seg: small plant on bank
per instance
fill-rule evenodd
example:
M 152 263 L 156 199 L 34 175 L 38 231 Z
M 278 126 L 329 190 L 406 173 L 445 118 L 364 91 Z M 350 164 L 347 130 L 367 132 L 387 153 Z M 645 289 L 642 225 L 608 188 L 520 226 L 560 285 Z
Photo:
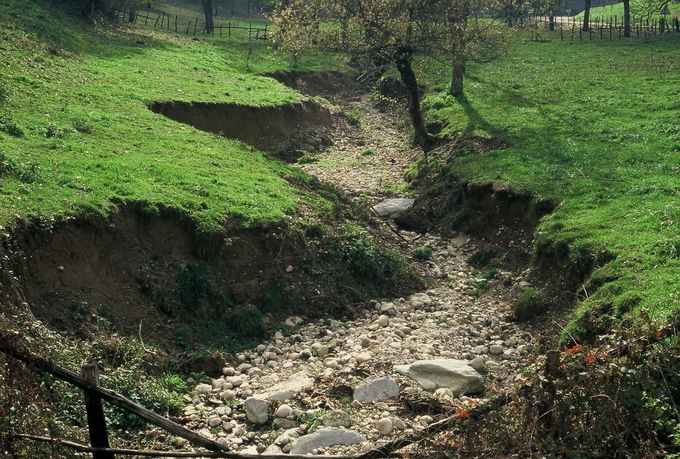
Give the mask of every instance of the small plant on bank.
M 482 271 L 482 277 L 487 280 L 490 280 L 495 278 L 500 272 L 499 270 L 494 268 L 489 268 L 491 269 L 486 269 Z
M 0 117 L 0 131 L 4 132 L 12 136 L 17 137 L 24 137 L 24 132 L 20 125 L 9 116 L 5 115 Z
M 316 163 L 319 161 L 319 157 L 317 155 L 313 155 L 309 154 L 306 153 L 297 160 L 298 164 L 302 165 L 307 164 L 311 164 Z
M 358 126 L 361 125 L 362 114 L 361 110 L 357 108 L 353 108 L 353 109 L 346 113 L 347 118 L 349 123 L 354 126 Z
M 542 313 L 545 307 L 545 300 L 542 294 L 534 289 L 529 288 L 520 293 L 515 304 L 514 313 L 517 320 L 529 320 Z
M 420 260 L 425 261 L 430 259 L 432 255 L 432 249 L 428 247 L 422 246 L 423 247 L 418 247 L 413 250 L 412 255 L 414 258 Z

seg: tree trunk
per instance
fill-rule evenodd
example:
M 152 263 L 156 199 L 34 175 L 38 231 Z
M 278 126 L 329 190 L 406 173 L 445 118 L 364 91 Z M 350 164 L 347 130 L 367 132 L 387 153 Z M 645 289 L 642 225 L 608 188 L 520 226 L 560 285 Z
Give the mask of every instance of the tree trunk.
M 623 0 L 624 14 L 624 37 L 629 37 L 631 36 L 631 32 L 630 9 L 630 0 Z
M 591 0 L 585 0 L 585 8 L 584 13 L 582 30 L 584 31 L 588 31 L 589 29 L 590 13 L 591 4 Z
M 129 16 L 128 21 L 129 23 L 133 23 L 135 22 L 136 10 L 137 6 L 136 2 L 131 2 L 129 5 Z
M 212 4 L 212 0 L 200 0 L 203 6 L 205 18 L 205 29 L 207 34 L 212 34 L 214 31 L 213 13 Z
M 101 0 L 85 0 L 82 2 L 81 13 L 84 16 L 89 17 L 93 15 L 95 11 L 101 10 Z
M 427 158 L 427 153 L 432 147 L 432 141 L 427 132 L 422 115 L 420 106 L 417 81 L 415 74 L 411 66 L 413 51 L 410 47 L 398 47 L 396 54 L 396 65 L 408 94 L 408 110 L 414 130 L 415 136 L 415 143 L 421 147 Z
M 452 48 L 452 75 L 450 95 L 455 96 L 459 96 L 463 95 L 463 78 L 466 68 L 466 37 L 467 21 L 469 16 L 470 0 L 465 0 L 459 3 L 455 3 L 449 10 L 448 15 L 448 19 L 451 30 L 450 29 Z

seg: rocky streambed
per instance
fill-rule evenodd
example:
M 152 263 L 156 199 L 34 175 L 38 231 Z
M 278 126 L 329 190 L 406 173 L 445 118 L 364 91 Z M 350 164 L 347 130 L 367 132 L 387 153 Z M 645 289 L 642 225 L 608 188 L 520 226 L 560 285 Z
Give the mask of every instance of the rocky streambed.
M 238 355 L 232 365 L 224 367 L 220 378 L 202 382 L 189 380 L 193 390 L 184 397 L 188 405 L 177 421 L 235 451 L 256 454 L 354 454 L 368 451 L 401 436 L 417 433 L 428 425 L 455 412 L 485 401 L 520 378 L 528 362 L 529 351 L 539 343 L 528 325 L 509 322 L 510 307 L 493 297 L 479 298 L 469 295 L 475 284 L 484 281 L 471 272 L 465 257 L 475 249 L 461 237 L 447 240 L 432 235 L 423 242 L 434 249 L 432 259 L 421 263 L 422 273 L 440 280 L 439 286 L 404 298 L 372 299 L 357 320 L 344 322 L 333 320 L 306 321 L 304 317 L 289 317 L 285 329 L 294 331 L 288 336 L 277 330 L 271 340 Z M 523 278 L 504 272 L 491 285 L 511 284 L 518 289 Z M 176 439 L 173 446 L 188 448 L 183 439 Z

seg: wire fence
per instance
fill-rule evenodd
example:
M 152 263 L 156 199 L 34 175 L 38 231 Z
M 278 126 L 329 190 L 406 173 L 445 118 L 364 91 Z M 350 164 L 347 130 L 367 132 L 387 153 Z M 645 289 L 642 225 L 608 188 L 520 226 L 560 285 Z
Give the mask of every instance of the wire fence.
M 551 25 L 550 17 L 543 17 L 537 18 L 537 28 L 531 32 L 532 40 L 542 40 L 541 32 L 559 33 L 560 39 L 581 40 L 605 39 L 646 38 L 671 33 L 680 33 L 680 18 L 665 18 L 631 17 L 630 22 L 630 37 L 625 37 L 625 27 L 624 18 L 618 16 L 596 17 L 588 22 L 588 27 L 581 21 L 571 17 L 554 17 Z
M 115 7 L 106 10 L 107 16 L 114 21 L 124 23 L 132 23 L 188 35 L 204 35 L 212 33 L 206 28 L 206 23 L 198 18 L 184 18 L 177 15 L 172 16 L 164 12 L 155 14 L 148 11 L 143 12 Z M 263 28 L 249 23 L 247 27 L 235 22 L 226 22 L 214 21 L 212 35 L 221 37 L 254 40 L 266 40 L 270 39 L 268 24 Z

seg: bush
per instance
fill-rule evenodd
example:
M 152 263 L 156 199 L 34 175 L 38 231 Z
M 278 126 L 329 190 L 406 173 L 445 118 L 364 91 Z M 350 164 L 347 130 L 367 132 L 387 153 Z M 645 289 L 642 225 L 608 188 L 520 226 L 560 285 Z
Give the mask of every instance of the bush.
M 455 426 L 455 433 L 445 447 L 451 456 L 472 457 L 460 453 L 468 453 L 483 445 L 485 454 L 509 456 L 531 451 L 531 458 L 544 456 L 573 458 L 618 457 L 641 458 L 664 457 L 680 458 L 680 419 L 677 408 L 680 404 L 680 358 L 677 351 L 680 346 L 676 321 L 673 326 L 661 328 L 653 327 L 614 333 L 606 336 L 607 344 L 593 348 L 583 345 L 563 348 L 555 381 L 540 375 L 545 364 L 544 356 L 538 356 L 538 362 L 527 371 L 519 387 L 515 387 L 512 396 L 499 398 L 508 402 L 469 421 L 464 416 Z
M 220 318 L 226 311 L 230 301 L 217 289 L 212 271 L 206 262 L 202 261 L 196 264 L 186 263 L 181 265 L 175 275 L 177 286 L 170 294 L 168 303 L 171 315 L 180 316 L 190 313 L 195 319 L 201 316 L 213 318 Z
M 528 289 L 522 292 L 521 292 L 517 299 L 514 309 L 514 313 L 517 320 L 529 320 L 543 312 L 545 308 L 545 300 L 542 294 L 534 289 Z
M 412 252 L 412 256 L 416 259 L 425 261 L 430 259 L 432 254 L 432 250 L 431 248 L 422 246 L 423 247 L 419 247 L 415 248 Z
M 484 250 L 482 251 L 478 251 L 469 256 L 466 261 L 470 265 L 476 268 L 480 268 L 485 266 L 489 263 L 491 259 L 496 258 L 501 260 L 505 258 L 505 253 L 493 250 Z
M 376 280 L 384 280 L 388 282 L 393 281 L 395 277 L 401 273 L 403 269 L 403 262 L 398 253 L 384 249 L 376 245 L 374 240 L 365 230 L 349 226 L 345 226 L 347 240 L 342 243 L 341 250 L 343 261 L 347 262 L 353 275 Z
M 259 310 L 252 308 L 243 308 L 234 313 L 231 320 L 231 325 L 235 333 L 246 338 L 262 338 L 264 334 L 265 328 L 261 312 Z

